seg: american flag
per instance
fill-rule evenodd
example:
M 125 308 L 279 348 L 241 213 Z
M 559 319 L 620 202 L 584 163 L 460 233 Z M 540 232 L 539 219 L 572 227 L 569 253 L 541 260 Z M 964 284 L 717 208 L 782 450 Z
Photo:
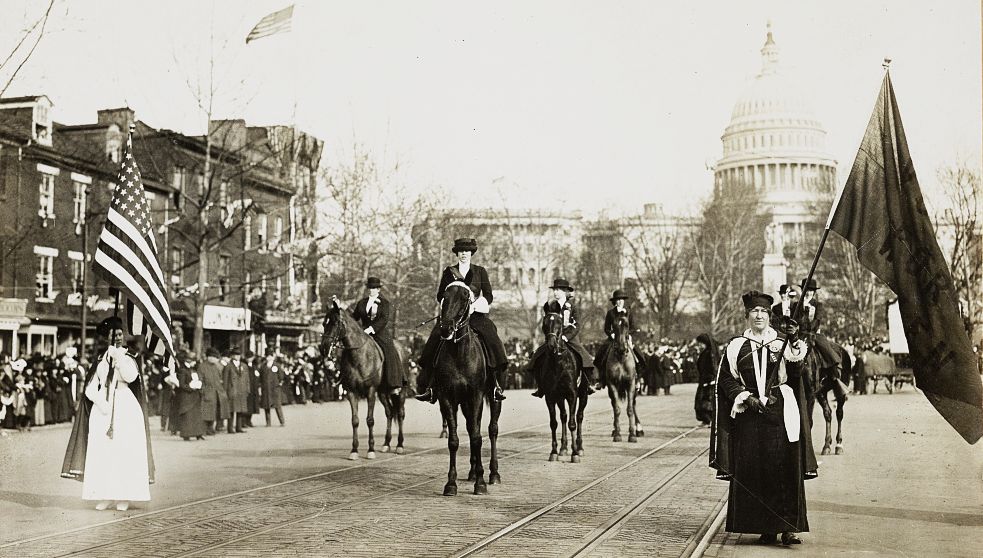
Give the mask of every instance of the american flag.
M 131 334 L 145 337 L 148 346 L 155 354 L 165 356 L 168 370 L 175 373 L 170 311 L 165 292 L 164 276 L 159 265 L 150 212 L 151 208 L 143 186 L 139 169 L 132 155 L 132 130 L 124 151 L 123 160 L 105 223 L 96 248 L 94 271 L 126 296 L 126 321 Z
M 261 19 L 248 35 L 245 41 L 247 44 L 252 41 L 279 33 L 283 32 L 287 32 L 291 30 L 292 16 L 294 5 L 288 7 L 270 14 Z

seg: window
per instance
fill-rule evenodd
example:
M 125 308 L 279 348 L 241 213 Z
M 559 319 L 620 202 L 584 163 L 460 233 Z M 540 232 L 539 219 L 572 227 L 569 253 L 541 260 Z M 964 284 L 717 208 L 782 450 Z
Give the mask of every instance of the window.
M 42 172 L 39 190 L 39 202 L 40 208 L 38 213 L 42 218 L 46 219 L 55 217 L 54 208 L 55 175 Z
M 171 248 L 171 258 L 170 262 L 171 270 L 171 283 L 176 286 L 180 286 L 182 283 L 182 279 L 184 263 L 183 252 L 180 248 Z
M 247 215 L 243 218 L 244 249 L 245 250 L 251 250 L 251 241 L 252 229 L 251 216 Z
M 53 302 L 54 295 L 53 286 L 53 272 L 54 254 L 57 254 L 57 250 L 35 247 L 35 252 L 38 256 L 39 260 L 38 272 L 36 276 L 36 291 L 35 296 L 38 301 L 49 302 Z
M 195 181 L 197 186 L 198 194 L 199 198 L 204 198 L 205 192 L 205 179 L 204 174 L 198 173 L 195 177 Z
M 278 276 L 275 281 L 275 287 L 274 306 L 280 306 L 282 298 L 282 278 Z
M 84 262 L 80 259 L 72 259 L 71 263 L 72 271 L 72 287 L 73 293 L 84 296 L 83 285 L 85 269 Z
M 506 266 L 503 270 L 503 282 L 507 284 L 511 284 L 512 282 L 512 272 L 511 268 L 507 267 Z
M 76 181 L 75 180 L 73 183 L 74 190 L 73 207 L 73 223 L 84 224 L 85 218 L 87 195 L 87 184 Z
M 229 291 L 229 286 L 230 264 L 231 258 L 226 255 L 221 255 L 219 258 L 219 301 L 225 301 Z
M 221 213 L 221 219 L 224 221 L 230 216 L 231 212 L 228 206 L 228 192 L 227 188 L 228 184 L 226 180 L 222 180 L 219 185 L 218 198 L 218 203 Z
M 261 249 L 265 249 L 267 240 L 267 214 L 260 214 L 258 227 L 257 234 L 258 247 Z
M 246 272 L 245 277 L 245 279 L 243 287 L 243 292 L 248 292 L 250 288 L 251 284 L 251 274 L 250 272 Z
M 527 278 L 528 282 L 530 285 L 534 285 L 536 283 L 536 279 L 535 275 L 536 273 L 534 268 L 529 268 L 527 272 Z
M 276 219 L 274 229 L 274 233 L 271 239 L 271 245 L 275 247 L 279 245 L 282 241 L 283 225 L 283 221 L 282 217 L 277 216 Z
M 179 212 L 183 206 L 183 201 L 182 197 L 185 191 L 187 184 L 187 170 L 183 167 L 177 166 L 172 169 L 172 187 L 174 191 L 174 206 Z

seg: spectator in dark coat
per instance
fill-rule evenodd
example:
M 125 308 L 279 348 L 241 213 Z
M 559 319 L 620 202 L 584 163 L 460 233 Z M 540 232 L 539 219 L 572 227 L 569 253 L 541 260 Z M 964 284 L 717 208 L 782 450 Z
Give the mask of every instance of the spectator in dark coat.
M 275 409 L 280 425 L 284 427 L 285 423 L 281 402 L 282 384 L 285 378 L 283 370 L 276 360 L 276 354 L 268 353 L 263 361 L 258 364 L 258 371 L 260 375 L 260 405 L 264 411 L 267 427 L 271 427 L 271 408 Z
M 227 433 L 244 433 L 242 421 L 248 409 L 249 371 L 245 363 L 241 361 L 238 348 L 232 347 L 227 354 L 229 361 L 223 369 L 222 374 L 229 405 L 227 417 L 228 416 Z
M 214 435 L 216 431 L 216 421 L 218 421 L 218 429 L 222 427 L 222 422 L 228 414 L 229 405 L 228 398 L 222 378 L 222 367 L 219 361 L 219 354 L 216 349 L 209 347 L 206 351 L 206 359 L 199 366 L 199 370 L 202 381 L 202 417 L 205 424 L 207 435 Z
M 178 430 L 183 440 L 187 441 L 193 438 L 204 439 L 205 425 L 202 416 L 202 389 L 203 383 L 197 370 L 197 364 L 192 355 L 185 353 L 179 356 L 180 363 L 178 367 L 178 374 L 179 386 L 177 391 L 178 403 Z

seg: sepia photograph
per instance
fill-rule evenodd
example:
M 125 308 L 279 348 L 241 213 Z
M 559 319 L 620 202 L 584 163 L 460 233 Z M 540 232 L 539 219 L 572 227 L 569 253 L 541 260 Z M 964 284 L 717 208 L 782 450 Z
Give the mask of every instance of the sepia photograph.
M 983 160 L 983 2 L 711 0 L 502 2 L 286 0 L 0 0 L 0 557 L 500 557 L 974 557 L 983 549 Z

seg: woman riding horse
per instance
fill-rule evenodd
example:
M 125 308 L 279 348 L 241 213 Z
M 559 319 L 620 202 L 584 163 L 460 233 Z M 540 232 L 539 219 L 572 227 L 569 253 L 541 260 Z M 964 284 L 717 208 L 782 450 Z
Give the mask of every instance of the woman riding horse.
M 604 324 L 604 331 L 607 338 L 599 348 L 594 358 L 594 366 L 599 372 L 600 385 L 604 385 L 606 381 L 604 375 L 604 364 L 608 353 L 615 338 L 615 321 L 622 316 L 627 318 L 630 332 L 636 331 L 631 311 L 627 305 L 628 296 L 622 289 L 616 289 L 610 300 L 614 307 L 607 311 Z M 629 342 L 636 361 L 636 368 L 640 370 L 645 368 L 645 358 L 629 338 Z
M 543 305 L 543 314 L 556 313 L 563 316 L 563 333 L 561 338 L 575 354 L 579 360 L 578 364 L 588 383 L 588 395 L 600 389 L 595 377 L 592 357 L 576 338 L 579 332 L 579 318 L 577 309 L 572 300 L 574 289 L 566 279 L 556 278 L 551 288 L 553 299 Z M 537 390 L 531 394 L 536 397 L 543 397 L 544 393 L 541 388 L 543 384 L 540 380 L 542 372 L 542 366 L 547 348 L 545 343 L 534 352 L 531 366 L 537 382 Z
M 352 313 L 354 318 L 362 326 L 365 333 L 370 335 L 382 349 L 384 362 L 382 380 L 378 390 L 385 393 L 398 394 L 405 384 L 406 373 L 402 361 L 393 340 L 392 332 L 389 327 L 390 302 L 380 295 L 382 283 L 378 277 L 367 277 L 366 286 L 369 292 L 367 297 L 360 300 L 356 303 Z
M 437 302 L 442 305 L 446 287 L 457 280 L 469 286 L 474 293 L 474 302 L 471 307 L 470 326 L 477 334 L 483 343 L 488 360 L 486 368 L 489 374 L 489 384 L 493 384 L 493 397 L 497 402 L 506 399 L 498 376 L 504 373 L 508 363 L 503 343 L 498 335 L 497 328 L 489 316 L 490 306 L 493 300 L 493 292 L 486 268 L 471 263 L 471 258 L 478 248 L 476 238 L 460 238 L 455 240 L 452 250 L 458 259 L 458 264 L 446 267 L 443 271 L 436 295 Z M 436 404 L 437 399 L 432 388 L 434 361 L 441 341 L 438 322 L 432 331 L 423 349 L 420 361 L 421 371 L 418 380 L 418 386 L 423 390 L 415 399 Z

